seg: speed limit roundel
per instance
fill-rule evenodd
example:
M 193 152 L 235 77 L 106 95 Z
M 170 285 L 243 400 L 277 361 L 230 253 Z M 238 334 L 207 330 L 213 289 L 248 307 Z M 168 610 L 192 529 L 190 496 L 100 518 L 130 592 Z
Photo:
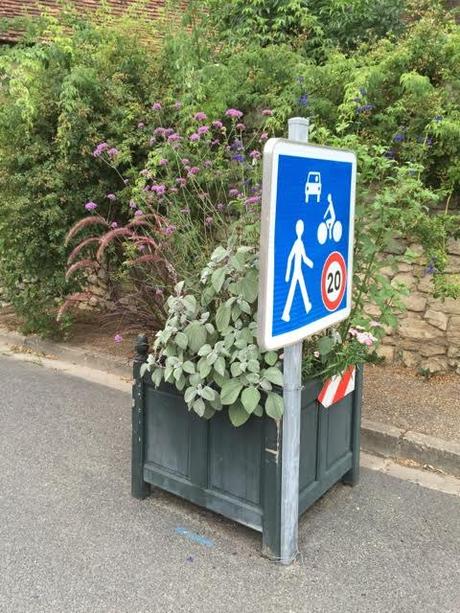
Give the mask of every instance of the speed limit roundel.
M 321 294 L 324 305 L 330 311 L 335 311 L 339 306 L 344 296 L 347 280 L 347 273 L 345 260 L 341 254 L 335 251 L 329 254 L 324 264 L 321 279 Z

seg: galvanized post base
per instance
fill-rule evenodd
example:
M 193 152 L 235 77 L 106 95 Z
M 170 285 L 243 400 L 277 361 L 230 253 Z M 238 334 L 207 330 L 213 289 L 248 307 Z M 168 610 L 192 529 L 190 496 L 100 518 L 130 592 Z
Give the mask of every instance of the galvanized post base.
M 135 347 L 136 351 L 133 366 L 133 393 L 132 416 L 132 468 L 131 491 L 133 497 L 140 499 L 147 497 L 150 493 L 150 484 L 144 481 L 143 475 L 144 465 L 144 385 L 140 373 L 141 365 L 146 361 L 149 349 L 147 336 L 143 335 L 138 335 Z

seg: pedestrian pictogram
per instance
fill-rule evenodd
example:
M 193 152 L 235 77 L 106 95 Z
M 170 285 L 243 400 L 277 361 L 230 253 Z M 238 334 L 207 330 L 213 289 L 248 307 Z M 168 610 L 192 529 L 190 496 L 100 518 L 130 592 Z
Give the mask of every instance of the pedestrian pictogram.
M 259 344 L 265 349 L 276 349 L 296 342 L 347 318 L 351 310 L 351 288 L 353 249 L 356 158 L 353 152 L 270 138 L 264 149 L 264 177 L 261 246 L 258 327 Z
M 281 319 L 289 323 L 290 319 L 290 313 L 294 296 L 296 291 L 297 285 L 300 289 L 306 313 L 309 313 L 312 307 L 308 294 L 302 268 L 302 263 L 313 269 L 314 263 L 307 257 L 302 237 L 304 230 L 304 224 L 302 220 L 298 220 L 296 224 L 296 232 L 297 238 L 294 243 L 288 257 L 285 279 L 286 283 L 290 283 L 289 291 Z

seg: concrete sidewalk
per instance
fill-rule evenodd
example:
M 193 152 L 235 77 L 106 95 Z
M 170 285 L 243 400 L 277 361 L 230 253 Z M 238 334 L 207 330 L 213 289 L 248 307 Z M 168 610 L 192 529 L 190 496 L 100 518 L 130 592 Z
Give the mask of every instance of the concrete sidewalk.
M 294 613 L 309 612 L 372 613 L 454 613 L 460 608 L 460 527 L 458 523 L 460 497 L 429 489 L 382 473 L 364 469 L 360 485 L 353 489 L 339 484 L 303 516 L 300 527 L 300 558 L 292 567 L 284 568 L 259 557 L 260 535 L 161 492 L 141 502 L 130 497 L 130 407 L 129 394 L 9 357 L 0 356 L 0 474 L 0 611 L 19 613 L 74 613 L 193 612 Z

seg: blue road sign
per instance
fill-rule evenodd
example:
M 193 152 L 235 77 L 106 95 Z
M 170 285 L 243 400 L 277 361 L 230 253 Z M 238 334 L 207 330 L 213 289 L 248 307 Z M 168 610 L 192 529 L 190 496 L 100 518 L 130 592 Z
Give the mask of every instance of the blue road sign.
M 348 317 L 351 310 L 351 300 L 356 170 L 356 157 L 353 152 L 293 142 L 282 139 L 269 139 L 264 150 L 264 166 L 259 298 L 258 331 L 259 344 L 266 349 L 274 349 L 295 343 Z

